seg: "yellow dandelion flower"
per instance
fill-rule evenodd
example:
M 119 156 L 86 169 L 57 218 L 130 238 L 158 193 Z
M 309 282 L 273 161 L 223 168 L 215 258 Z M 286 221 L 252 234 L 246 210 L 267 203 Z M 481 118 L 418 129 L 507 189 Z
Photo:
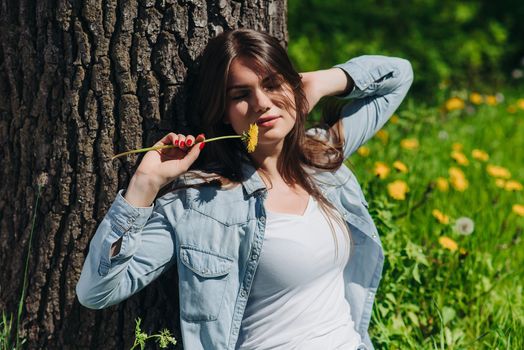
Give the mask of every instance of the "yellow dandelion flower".
M 508 181 L 507 181 L 504 188 L 508 191 L 522 191 L 523 187 L 523 185 L 519 182 L 514 180 L 510 180 Z
M 497 105 L 497 100 L 496 96 L 492 95 L 488 95 L 487 97 L 486 95 L 486 104 L 491 105 L 489 106 L 493 106 Z
M 376 162 L 375 165 L 373 172 L 377 176 L 381 179 L 386 179 L 390 172 L 390 169 L 386 163 L 382 162 Z
M 450 167 L 448 171 L 449 174 L 451 178 L 456 177 L 454 178 L 461 177 L 466 178 L 464 173 L 460 168 L 454 167 Z
M 465 178 L 460 177 L 458 178 L 452 178 L 450 182 L 454 189 L 460 192 L 462 192 L 466 190 L 469 186 L 469 183 L 467 179 Z
M 458 244 L 452 239 L 446 236 L 440 236 L 438 240 L 440 245 L 444 248 L 449 250 L 452 251 L 452 252 L 457 250 L 458 248 Z
M 518 204 L 514 204 L 512 207 L 512 211 L 516 214 L 520 216 L 524 216 L 524 205 Z
M 524 110 L 524 98 L 520 98 L 522 99 L 518 99 L 516 103 L 517 107 L 522 110 Z
M 370 153 L 370 149 L 366 146 L 362 146 L 357 149 L 357 152 L 360 156 L 365 157 L 369 156 Z
M 250 124 L 249 128 L 246 132 L 242 133 L 242 141 L 246 144 L 246 148 L 249 154 L 250 153 L 254 152 L 258 142 L 258 128 L 257 124 Z
M 376 134 L 377 137 L 381 140 L 383 144 L 387 144 L 389 138 L 389 134 L 388 131 L 381 129 Z
M 483 98 L 482 95 L 476 92 L 472 92 L 469 97 L 471 103 L 478 105 L 482 103 L 483 102 Z
M 465 104 L 463 100 L 461 98 L 455 97 L 451 97 L 453 98 L 448 99 L 445 104 L 446 111 L 461 110 L 465 108 Z
M 447 192 L 449 189 L 449 184 L 447 179 L 442 177 L 438 177 L 436 180 L 436 186 L 439 191 L 443 192 Z
M 457 152 L 461 152 L 463 149 L 463 145 L 461 143 L 455 142 L 452 145 L 452 150 Z
M 451 153 L 451 157 L 460 165 L 466 166 L 469 165 L 469 161 L 466 156 L 462 153 L 458 151 L 454 151 Z
M 411 150 L 417 149 L 419 147 L 419 143 L 417 139 L 413 138 L 409 139 L 403 139 L 400 144 L 402 148 L 406 149 Z
M 513 105 L 511 105 L 507 107 L 507 112 L 513 114 L 517 112 L 517 107 Z
M 508 179 L 512 176 L 509 170 L 501 166 L 493 165 L 487 165 L 486 170 L 489 175 L 493 177 L 500 178 Z
M 468 187 L 469 183 L 466 178 L 465 175 L 461 169 L 455 167 L 451 167 L 449 170 L 450 180 L 452 187 L 456 190 L 461 192 L 465 191 Z
M 403 173 L 407 173 L 408 171 L 408 169 L 406 165 L 402 162 L 397 160 L 393 164 L 393 168 L 394 168 L 399 171 Z
M 500 188 L 505 188 L 506 184 L 506 181 L 503 179 L 497 178 L 495 181 L 495 185 Z
M 485 151 L 478 149 L 473 149 L 472 152 L 472 157 L 477 160 L 481 161 L 485 161 L 489 160 L 489 156 Z
M 409 190 L 408 186 L 404 181 L 400 180 L 397 180 L 392 182 L 387 185 L 387 189 L 389 194 L 393 199 L 400 200 L 405 200 L 406 196 L 406 193 L 410 191 Z
M 449 217 L 443 213 L 439 210 L 438 209 L 434 209 L 432 212 L 433 217 L 435 217 L 439 223 L 446 225 L 449 224 Z
M 391 116 L 390 120 L 392 124 L 398 124 L 399 120 L 399 116 L 395 114 Z

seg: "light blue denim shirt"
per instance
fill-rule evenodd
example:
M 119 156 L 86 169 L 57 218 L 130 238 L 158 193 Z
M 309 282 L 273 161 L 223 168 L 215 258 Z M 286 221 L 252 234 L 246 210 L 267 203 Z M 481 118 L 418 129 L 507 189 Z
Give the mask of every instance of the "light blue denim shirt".
M 266 213 L 263 205 L 268 191 L 252 165 L 246 164 L 242 170 L 246 180 L 234 188 L 225 189 L 209 186 L 175 190 L 156 200 L 154 206 L 147 208 L 136 208 L 127 203 L 120 192 L 93 237 L 76 290 L 80 303 L 89 308 L 98 309 L 114 305 L 140 290 L 173 265 L 177 268 L 179 277 L 180 321 L 183 340 L 186 350 L 234 349 L 264 240 Z M 356 329 L 369 349 L 373 348 L 368 335 L 368 328 L 375 294 L 381 278 L 384 256 L 378 232 L 368 212 L 368 206 L 358 182 L 350 169 L 344 165 L 334 172 L 312 172 L 323 194 L 340 212 L 348 224 L 354 244 L 350 260 L 344 271 L 345 295 L 349 303 Z M 341 115 L 345 137 L 344 156 L 348 157 L 378 131 L 398 107 L 411 85 L 413 74 L 410 63 L 403 59 L 378 56 L 361 56 L 336 66 L 348 73 L 356 83 L 347 97 L 356 99 L 343 107 Z M 110 256 L 111 245 L 122 237 L 121 251 L 115 256 Z M 177 185 L 191 183 L 182 176 Z

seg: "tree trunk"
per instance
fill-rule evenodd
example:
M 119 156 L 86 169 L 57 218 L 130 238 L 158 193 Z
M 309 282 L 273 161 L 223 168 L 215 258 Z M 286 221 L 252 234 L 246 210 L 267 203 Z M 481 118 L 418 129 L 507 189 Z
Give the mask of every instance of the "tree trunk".
M 180 343 L 176 271 L 168 273 L 140 293 L 118 305 L 102 311 L 91 311 L 80 306 L 75 296 L 75 287 L 91 238 L 119 189 L 126 186 L 136 164 L 137 156 L 111 161 L 110 156 L 121 151 L 148 146 L 168 131 L 184 129 L 185 123 L 185 99 L 184 80 L 195 59 L 210 38 L 225 30 L 241 26 L 266 31 L 275 36 L 285 45 L 287 41 L 286 22 L 286 0 L 207 0 L 1 0 L 0 8 L 0 156 L 2 160 L 0 190 L 0 309 L 15 315 L 21 293 L 26 257 L 29 251 L 28 289 L 24 302 L 21 331 L 30 348 L 63 349 L 72 348 L 129 349 L 134 339 L 135 318 L 142 317 L 142 330 L 158 333 L 163 327 L 172 330 Z M 30 236 L 37 189 L 36 182 L 41 173 L 48 176 L 36 213 L 36 223 L 30 252 Z

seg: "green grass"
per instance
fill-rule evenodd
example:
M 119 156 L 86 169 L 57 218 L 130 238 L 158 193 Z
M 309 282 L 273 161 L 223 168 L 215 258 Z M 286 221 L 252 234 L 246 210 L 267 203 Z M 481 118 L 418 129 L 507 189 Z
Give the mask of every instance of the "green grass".
M 387 143 L 376 136 L 365 145 L 369 150 L 369 156 L 355 154 L 349 160 L 362 185 L 380 233 L 386 256 L 383 278 L 377 296 L 370 329 L 371 337 L 377 349 L 524 349 L 524 304 L 522 295 L 524 283 L 524 244 L 522 238 L 524 218 L 511 210 L 514 204 L 524 205 L 524 191 L 508 191 L 497 186 L 494 178 L 486 172 L 487 163 L 502 166 L 511 171 L 511 179 L 524 184 L 524 110 L 516 107 L 517 99 L 524 96 L 516 93 L 495 106 L 466 104 L 465 109 L 447 112 L 444 108 L 414 106 L 408 103 L 401 107 L 398 123 L 388 122 L 383 129 L 388 133 Z M 465 191 L 458 191 L 451 186 L 446 193 L 435 188 L 435 178 L 440 177 L 449 178 L 449 167 L 461 168 L 469 184 Z M 388 193 L 387 184 L 395 180 L 405 181 L 410 189 L 405 200 L 395 200 Z M 468 217 L 474 221 L 475 229 L 471 235 L 461 235 L 453 229 L 454 220 L 460 217 Z M 454 143 L 460 143 L 463 154 L 469 159 L 469 165 L 459 165 L 450 156 Z M 392 168 L 386 179 L 379 179 L 374 174 L 374 165 L 379 160 Z M 452 251 L 438 244 L 440 236 L 447 236 L 458 244 L 459 249 Z M 418 138 L 419 148 L 412 150 L 400 148 L 400 141 L 406 138 Z M 470 155 L 473 149 L 482 149 L 490 155 L 489 161 L 477 161 Z M 450 218 L 449 224 L 439 223 L 432 215 L 433 209 L 438 209 Z M 406 174 L 393 169 L 392 165 L 398 159 L 410 169 Z

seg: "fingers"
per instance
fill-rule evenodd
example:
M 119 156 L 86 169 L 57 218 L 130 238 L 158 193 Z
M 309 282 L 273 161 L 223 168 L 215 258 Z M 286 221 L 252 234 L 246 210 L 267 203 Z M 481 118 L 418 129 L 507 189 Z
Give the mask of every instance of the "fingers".
M 187 152 L 191 148 L 197 144 L 201 150 L 202 148 L 203 142 L 205 138 L 204 134 L 200 134 L 195 137 L 192 135 L 185 135 L 181 134 L 169 133 L 156 143 L 155 146 L 169 145 L 173 145 L 177 148 Z
M 171 132 L 172 133 L 170 133 L 166 135 L 153 146 L 157 146 L 168 145 L 172 144 L 176 146 L 178 145 L 179 139 L 179 135 L 176 134 Z
M 196 160 L 200 154 L 201 150 L 202 150 L 204 145 L 206 144 L 201 141 L 204 141 L 204 135 L 200 134 L 201 135 L 198 135 L 196 139 L 192 140 L 196 140 L 197 144 L 193 143 L 191 144 L 194 145 L 188 152 L 184 159 L 188 161 L 190 165 L 191 164 L 196 161 Z

